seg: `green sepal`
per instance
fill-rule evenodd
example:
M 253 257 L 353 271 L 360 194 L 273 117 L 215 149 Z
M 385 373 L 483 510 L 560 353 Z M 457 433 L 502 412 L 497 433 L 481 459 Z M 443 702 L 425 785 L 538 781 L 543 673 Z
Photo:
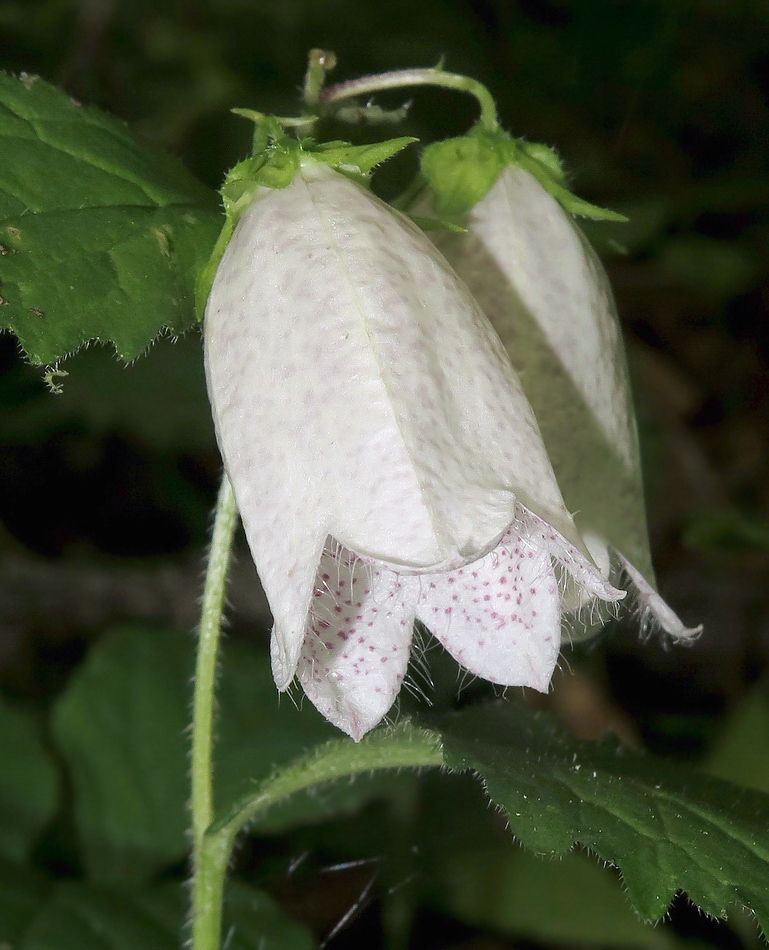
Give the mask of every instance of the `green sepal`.
M 255 126 L 252 155 L 235 165 L 226 176 L 221 192 L 226 219 L 209 261 L 198 273 L 195 291 L 196 314 L 199 321 L 203 319 L 206 304 L 218 265 L 241 215 L 262 189 L 281 189 L 287 187 L 302 164 L 311 161 L 323 163 L 362 184 L 367 185 L 371 171 L 377 166 L 417 140 L 412 137 L 404 136 L 378 143 L 358 146 L 338 140 L 318 144 L 310 138 L 297 139 L 286 135 L 285 125 L 299 124 L 299 121 L 280 119 L 245 109 L 232 109 L 233 112 L 254 122 Z
M 276 138 L 273 128 L 265 123 L 255 132 L 254 143 L 257 150 L 248 158 L 234 166 L 227 175 L 221 191 L 226 213 L 235 216 L 236 221 L 242 211 L 251 201 L 260 187 L 279 189 L 289 185 L 303 161 L 315 160 L 367 183 L 372 169 L 417 140 L 412 137 L 402 137 L 368 145 L 356 146 L 343 141 L 317 143 L 309 138 L 298 140 L 282 135 Z M 241 113 L 246 110 L 233 110 Z
M 403 136 L 382 142 L 358 146 L 342 141 L 334 141 L 305 147 L 305 151 L 319 161 L 355 178 L 367 183 L 370 172 L 378 165 L 389 159 L 409 145 L 417 141 L 415 137 Z
M 483 130 L 473 130 L 465 136 L 451 138 L 431 144 L 422 152 L 421 171 L 434 195 L 434 210 L 440 215 L 462 215 L 476 205 L 490 189 L 503 169 L 509 162 L 506 148 L 508 137 L 502 133 L 498 137 Z
M 237 221 L 243 210 L 249 205 L 260 188 L 281 189 L 289 185 L 299 167 L 299 143 L 286 143 L 279 146 L 272 146 L 262 154 L 252 156 L 234 166 L 227 174 L 221 190 L 225 213 Z
M 453 233 L 467 233 L 467 228 L 446 219 L 438 217 L 428 217 L 407 213 L 410 220 L 419 227 L 422 231 L 426 232 L 439 230 L 446 231 Z
M 253 154 L 230 169 L 220 191 L 226 218 L 212 253 L 207 263 L 198 272 L 195 289 L 195 306 L 198 321 L 202 321 L 207 301 L 218 265 L 242 212 L 249 206 L 261 189 L 280 189 L 288 186 L 300 165 L 301 144 L 285 135 L 277 119 L 249 110 L 235 109 L 231 111 L 255 121 Z
M 525 169 L 571 214 L 587 218 L 622 222 L 628 220 L 625 216 L 589 203 L 569 191 L 563 166 L 555 151 L 545 145 L 514 138 L 505 132 L 476 126 L 467 135 L 434 143 L 424 150 L 421 160 L 421 171 L 432 192 L 435 211 L 440 215 L 463 215 L 470 211 L 490 189 L 504 168 L 513 166 Z
M 564 209 L 573 215 L 590 219 L 611 221 L 619 223 L 627 222 L 628 218 L 620 213 L 595 205 L 580 198 L 571 192 L 566 185 L 566 176 L 559 158 L 551 148 L 538 143 L 531 143 L 519 139 L 512 140 L 516 150 L 515 164 L 532 174 L 552 197 L 556 199 Z

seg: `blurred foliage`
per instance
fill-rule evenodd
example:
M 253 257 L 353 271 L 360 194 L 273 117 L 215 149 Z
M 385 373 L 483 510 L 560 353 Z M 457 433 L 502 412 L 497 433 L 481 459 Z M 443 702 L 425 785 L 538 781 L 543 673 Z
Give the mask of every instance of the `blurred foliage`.
M 578 732 L 633 721 L 636 741 L 707 766 L 717 776 L 767 790 L 766 671 L 769 654 L 769 387 L 766 382 L 769 351 L 769 10 L 763 0 L 429 0 L 354 4 L 345 0 L 79 0 L 0 0 L 1 68 L 42 75 L 79 100 L 110 110 L 152 144 L 170 149 L 210 188 L 246 152 L 249 124 L 229 113 L 233 105 L 290 115 L 295 109 L 308 48 L 335 49 L 340 61 L 332 80 L 439 60 L 488 84 L 508 131 L 558 148 L 580 196 L 629 215 L 628 225 L 590 226 L 590 237 L 605 254 L 625 325 L 640 403 L 651 520 L 661 589 L 689 621 L 705 623 L 705 636 L 687 652 L 638 643 L 633 622 L 615 624 L 599 644 L 569 654 L 569 661 L 591 685 L 582 706 L 565 717 Z M 36 948 L 76 912 L 85 924 L 117 899 L 76 881 L 48 897 L 52 879 L 80 874 L 82 862 L 69 785 L 58 794 L 50 783 L 43 710 L 76 694 L 90 667 L 78 667 L 88 643 L 121 619 L 194 615 L 198 570 L 219 470 L 201 369 L 199 336 L 192 330 L 180 345 L 164 339 L 142 360 L 124 369 L 105 348 L 94 347 L 65 362 L 62 395 L 51 396 L 40 372 L 20 361 L 13 337 L 0 337 L 0 625 L 0 683 L 8 700 L 6 746 L 25 735 L 19 774 L 41 774 L 33 795 L 16 793 L 26 810 L 2 854 L 17 860 L 32 852 L 31 866 L 0 865 L 0 941 Z M 566 910 L 575 894 L 615 923 L 624 945 L 692 941 L 728 948 L 757 946 L 755 929 L 735 915 L 727 926 L 705 921 L 679 900 L 664 931 L 637 931 L 622 909 L 620 884 L 569 864 L 528 872 L 497 827 L 473 840 L 487 850 L 496 889 L 463 884 L 467 841 L 450 842 L 462 824 L 478 829 L 463 792 L 452 785 L 435 828 L 426 819 L 439 808 L 429 782 L 326 824 L 286 827 L 259 842 L 256 868 L 246 841 L 235 862 L 240 878 L 267 883 L 289 910 L 323 938 L 344 921 L 328 947 L 376 945 L 382 926 L 395 940 L 415 917 L 414 939 L 421 947 L 512 946 L 522 937 L 542 945 L 587 944 L 591 921 Z M 401 132 L 429 140 L 463 133 L 475 117 L 473 102 L 444 91 L 419 90 Z M 266 608 L 245 565 L 233 582 L 232 640 L 265 636 Z M 411 678 L 418 698 L 463 704 L 479 691 L 440 669 L 435 688 L 417 663 Z M 525 871 L 526 903 L 537 901 L 539 872 L 558 907 L 548 925 L 511 900 Z M 153 898 L 171 927 L 144 903 L 139 926 L 177 928 L 180 919 L 165 896 Z M 376 186 L 393 193 L 409 166 L 395 164 Z M 418 855 L 412 851 L 416 824 L 426 827 Z M 174 887 L 184 871 L 179 864 L 164 868 Z M 174 675 L 158 653 L 156 679 Z M 563 714 L 563 688 L 549 700 Z M 380 102 L 397 107 L 404 98 L 391 93 Z M 356 129 L 329 129 L 355 139 Z M 612 943 L 600 927 L 593 940 Z

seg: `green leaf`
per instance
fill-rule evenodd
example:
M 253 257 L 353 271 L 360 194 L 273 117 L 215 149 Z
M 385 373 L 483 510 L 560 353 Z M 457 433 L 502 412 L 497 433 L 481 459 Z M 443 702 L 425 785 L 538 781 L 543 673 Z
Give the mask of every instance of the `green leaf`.
M 3 159 L 0 169 L 0 267 L 3 325 L 13 329 L 33 363 L 52 363 L 93 339 L 113 342 L 119 355 L 127 361 L 137 357 L 164 327 L 179 332 L 194 323 L 193 297 L 195 273 L 208 259 L 222 224 L 216 195 L 200 184 L 173 157 L 159 154 L 136 141 L 122 124 L 96 109 L 80 106 L 59 90 L 36 77 L 0 75 L 0 137 Z
M 706 770 L 711 775 L 755 789 L 769 794 L 769 685 L 765 680 L 756 684 L 741 701 L 727 719 L 722 732 L 711 751 L 706 764 Z
M 45 903 L 49 886 L 45 879 L 28 867 L 9 862 L 0 857 L 0 947 L 18 947 L 31 921 Z
M 184 884 L 168 883 L 144 890 L 115 890 L 68 881 L 58 886 L 51 899 L 36 916 L 19 950 L 166 950 L 176 950 L 184 944 L 186 911 L 189 892 Z M 240 883 L 231 883 L 226 892 L 223 929 L 229 950 L 309 950 L 313 943 L 306 929 L 290 921 L 268 895 Z
M 420 829 L 421 880 L 424 897 L 434 906 L 468 924 L 536 941 L 544 945 L 660 948 L 671 943 L 663 928 L 655 928 L 642 923 L 629 905 L 616 870 L 601 865 L 583 852 L 571 852 L 559 859 L 541 858 L 512 843 L 502 815 L 488 808 L 488 798 L 473 776 L 467 774 L 431 775 L 423 781 Z
M 189 681 L 193 669 L 190 639 L 144 628 L 126 628 L 102 639 L 91 651 L 84 665 L 74 674 L 56 708 L 53 722 L 54 736 L 69 767 L 75 792 L 75 817 L 86 867 L 94 879 L 104 882 L 143 878 L 185 854 L 188 798 L 185 730 L 188 721 Z
M 54 765 L 43 743 L 41 732 L 35 720 L 26 711 L 16 708 L 0 698 L 0 825 L 0 855 L 20 862 L 28 857 L 40 832 L 52 817 L 56 808 L 58 795 L 58 776 Z
M 182 942 L 182 929 L 183 913 L 181 902 L 177 915 L 178 926 L 169 928 L 165 913 L 159 913 L 155 901 L 144 902 L 143 895 L 128 891 L 120 892 L 90 886 L 77 882 L 64 882 L 56 888 L 51 899 L 37 915 L 31 924 L 21 945 L 21 950 L 135 950 L 140 947 L 155 950 L 177 950 Z
M 613 740 L 597 743 L 575 740 L 547 717 L 501 703 L 465 711 L 448 719 L 443 730 L 448 767 L 475 770 L 481 776 L 492 799 L 505 808 L 512 832 L 526 847 L 539 854 L 564 855 L 575 841 L 620 868 L 631 904 L 644 920 L 661 918 L 676 891 L 681 889 L 708 914 L 721 917 L 734 904 L 752 909 L 765 931 L 769 923 L 769 822 L 769 796 L 707 777 L 625 750 Z
M 194 638 L 172 631 L 127 627 L 107 635 L 92 649 L 84 665 L 74 674 L 54 713 L 54 735 L 71 772 L 75 795 L 75 817 L 89 876 L 101 882 L 141 880 L 183 857 L 187 850 L 188 753 L 186 735 L 189 718 Z M 219 711 L 215 755 L 215 800 L 224 811 L 285 764 L 339 733 L 308 704 L 300 711 L 287 697 L 279 697 L 272 680 L 267 654 L 233 641 L 224 645 L 217 695 Z M 386 789 L 386 778 L 365 776 L 353 784 L 346 781 L 297 798 L 264 816 L 263 827 L 273 829 L 349 811 Z

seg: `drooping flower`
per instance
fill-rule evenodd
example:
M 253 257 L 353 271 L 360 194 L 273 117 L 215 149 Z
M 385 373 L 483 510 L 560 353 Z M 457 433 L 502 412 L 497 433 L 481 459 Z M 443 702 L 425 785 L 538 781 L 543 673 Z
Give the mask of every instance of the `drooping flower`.
M 655 590 L 646 522 L 637 432 L 620 329 L 608 280 L 599 259 L 569 213 L 526 169 L 508 164 L 482 199 L 462 219 L 465 232 L 431 231 L 431 237 L 470 288 L 505 345 L 535 415 L 563 496 L 586 546 L 612 583 L 622 583 L 622 570 L 629 577 L 645 620 L 677 638 L 692 637 L 700 628 L 688 629 Z M 573 637 L 591 633 L 591 617 L 600 622 L 603 612 L 581 609 L 582 624 L 572 624 Z M 585 608 L 585 593 L 573 589 L 572 608 Z
M 205 315 L 206 374 L 219 443 L 254 559 L 273 614 L 272 657 L 275 684 L 284 691 L 297 674 L 308 696 L 325 716 L 357 740 L 389 711 L 405 674 L 415 617 L 424 623 L 461 665 L 493 682 L 547 689 L 561 641 L 561 573 L 585 598 L 611 602 L 623 597 L 597 569 L 565 505 L 528 399 L 497 334 L 464 284 L 420 230 L 357 183 L 307 157 L 288 186 L 260 189 L 242 215 L 218 267 Z

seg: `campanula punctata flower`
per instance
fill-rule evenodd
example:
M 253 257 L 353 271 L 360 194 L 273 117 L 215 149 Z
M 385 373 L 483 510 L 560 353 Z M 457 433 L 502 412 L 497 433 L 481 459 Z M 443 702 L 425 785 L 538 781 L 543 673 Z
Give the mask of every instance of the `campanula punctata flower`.
M 560 646 L 563 597 L 611 604 L 622 597 L 594 561 L 563 498 L 535 413 L 500 338 L 466 285 L 418 227 L 345 175 L 307 156 L 287 187 L 259 189 L 242 215 L 219 263 L 205 314 L 206 373 L 218 440 L 257 568 L 273 614 L 272 661 L 276 687 L 284 691 L 296 676 L 321 713 L 356 740 L 378 723 L 393 705 L 406 672 L 414 622 L 418 618 L 465 669 L 496 683 L 547 689 Z
M 701 628 L 688 629 L 655 590 L 647 530 L 637 432 L 621 334 L 610 287 L 599 259 L 572 217 L 528 170 L 511 164 L 501 172 L 490 189 L 461 220 L 463 232 L 431 231 L 431 237 L 470 288 L 504 344 L 534 412 L 561 491 L 585 545 L 613 584 L 629 580 L 644 621 L 677 638 L 690 638 Z M 570 626 L 572 638 L 587 634 L 607 616 L 600 603 L 587 610 L 585 591 L 572 587 L 569 601 L 579 615 Z

